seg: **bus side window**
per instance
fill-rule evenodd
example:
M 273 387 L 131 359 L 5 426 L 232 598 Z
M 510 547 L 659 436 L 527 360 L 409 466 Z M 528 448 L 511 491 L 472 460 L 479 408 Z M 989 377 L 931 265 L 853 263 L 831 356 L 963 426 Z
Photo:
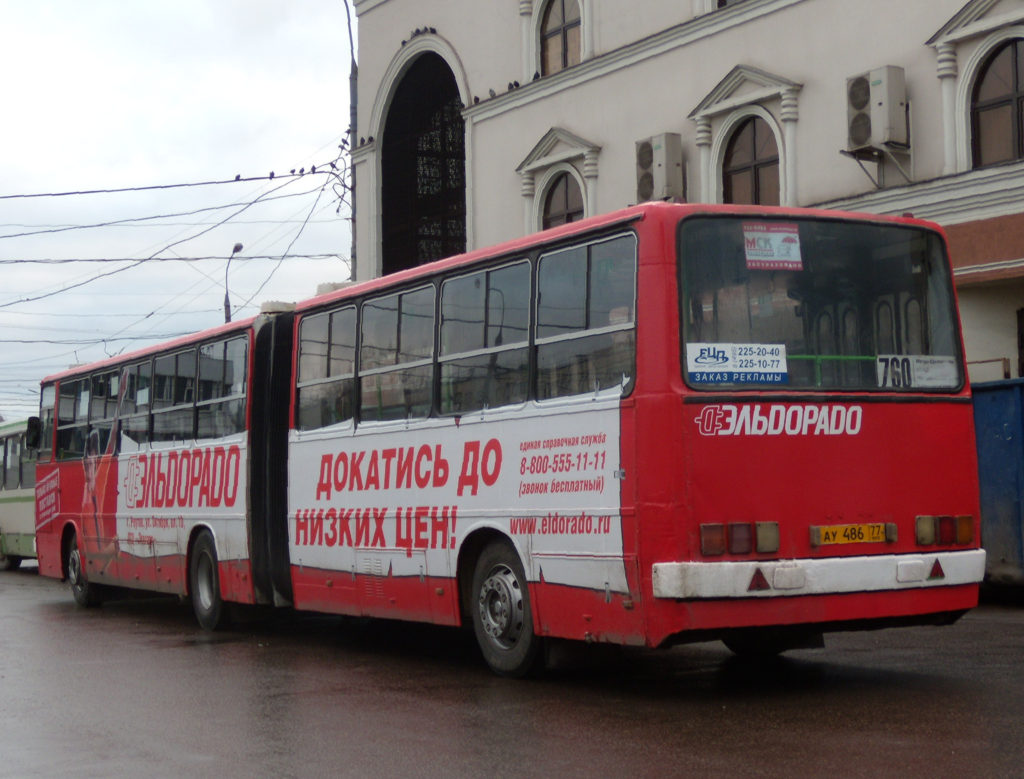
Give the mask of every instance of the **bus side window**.
M 538 275 L 537 330 L 538 400 L 595 392 L 619 386 L 625 391 L 634 373 L 636 244 L 634 236 L 621 236 L 613 239 L 551 253 L 541 257 Z
M 119 376 L 115 371 L 91 376 L 90 429 L 97 431 L 99 444 L 99 452 L 105 454 L 108 450 L 108 444 L 118 410 L 117 405 L 119 397 Z
M 356 309 L 350 306 L 342 309 L 304 317 L 299 327 L 299 367 L 297 381 L 296 426 L 301 430 L 316 429 L 352 420 L 355 408 L 355 377 Z
M 446 281 L 442 287 L 441 320 L 441 413 L 454 414 L 521 403 L 527 399 L 529 372 L 528 334 L 531 275 L 528 262 L 519 263 Z
M 44 462 L 51 460 L 55 423 L 56 386 L 52 384 L 44 385 L 41 392 L 40 408 L 38 452 L 37 458 Z
M 190 349 L 176 354 L 158 356 L 155 361 L 154 384 L 156 394 L 152 424 L 152 441 L 181 442 L 193 439 L 195 435 L 194 424 L 195 411 L 196 349 Z
M 362 310 L 362 339 L 360 353 L 360 421 L 380 421 L 425 417 L 430 414 L 432 402 L 434 311 L 434 286 L 429 286 L 407 292 L 374 299 L 365 303 Z
M 84 379 L 63 381 L 59 384 L 60 390 L 57 412 L 57 454 L 59 460 L 80 459 L 85 455 L 89 399 L 89 378 Z
M 243 432 L 245 428 L 245 398 L 247 359 L 247 342 L 245 338 L 235 338 L 201 346 L 198 353 L 198 378 L 199 395 L 197 407 L 197 439 L 219 438 Z
M 130 451 L 149 441 L 149 419 L 151 363 L 147 361 L 124 369 L 122 373 L 122 379 L 125 383 L 123 404 L 121 410 L 119 451 Z
M 22 454 L 23 450 L 22 445 L 22 438 L 19 434 L 6 439 L 6 448 L 4 474 L 4 487 L 11 490 L 16 489 L 20 486 L 20 477 Z
M 27 439 L 23 439 L 20 455 L 20 484 L 22 488 L 30 488 L 35 486 L 35 470 L 36 452 L 27 446 Z

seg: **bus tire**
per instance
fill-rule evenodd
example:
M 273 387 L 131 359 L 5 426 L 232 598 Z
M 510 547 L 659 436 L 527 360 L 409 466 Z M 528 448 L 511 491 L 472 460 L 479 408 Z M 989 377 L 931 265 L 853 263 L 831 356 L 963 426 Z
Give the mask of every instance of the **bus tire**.
M 218 560 L 213 536 L 208 530 L 204 530 L 197 536 L 193 545 L 190 560 L 189 580 L 192 605 L 198 624 L 205 630 L 212 631 L 221 626 L 225 607 L 220 591 Z
M 90 608 L 99 606 L 102 602 L 102 590 L 101 586 L 88 581 L 77 539 L 77 535 L 73 533 L 69 536 L 65 554 L 65 569 L 67 573 L 67 579 L 70 586 L 74 601 L 81 607 Z
M 541 640 L 533 629 L 532 613 L 527 582 L 522 564 L 515 550 L 506 542 L 494 542 L 485 547 L 476 563 L 472 587 L 470 608 L 475 636 L 488 666 L 498 675 L 510 677 L 522 677 L 534 670 L 540 657 Z
M 22 558 L 14 555 L 0 555 L 0 571 L 9 571 L 18 569 L 21 566 Z

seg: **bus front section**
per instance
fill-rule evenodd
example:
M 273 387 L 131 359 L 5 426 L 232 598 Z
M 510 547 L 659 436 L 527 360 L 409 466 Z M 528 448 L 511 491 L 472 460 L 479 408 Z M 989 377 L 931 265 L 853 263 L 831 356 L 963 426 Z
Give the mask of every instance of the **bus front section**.
M 986 556 L 980 548 L 977 476 L 972 413 L 950 270 L 941 232 L 917 221 L 827 217 L 820 213 L 735 211 L 686 217 L 678 225 L 679 350 L 678 449 L 680 456 L 672 499 L 675 548 L 649 549 L 655 644 L 701 635 L 716 635 L 737 651 L 771 651 L 817 644 L 825 631 L 950 622 L 976 604 Z

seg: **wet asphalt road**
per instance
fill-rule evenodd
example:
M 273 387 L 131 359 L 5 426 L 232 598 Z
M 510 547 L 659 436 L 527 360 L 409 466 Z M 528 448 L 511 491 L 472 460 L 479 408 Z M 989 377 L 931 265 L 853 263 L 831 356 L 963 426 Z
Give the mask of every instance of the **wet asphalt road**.
M 557 651 L 545 676 L 524 682 L 499 679 L 483 668 L 470 637 L 454 629 L 284 614 L 246 623 L 230 632 L 206 635 L 195 626 L 189 608 L 173 600 L 122 600 L 91 611 L 78 609 L 63 585 L 28 570 L 0 574 L 0 776 L 368 776 L 843 776 L 960 777 L 1024 775 L 1024 604 L 986 604 L 950 628 L 920 628 L 828 636 L 826 650 L 802 650 L 760 665 L 740 662 L 716 642 L 663 651 Z

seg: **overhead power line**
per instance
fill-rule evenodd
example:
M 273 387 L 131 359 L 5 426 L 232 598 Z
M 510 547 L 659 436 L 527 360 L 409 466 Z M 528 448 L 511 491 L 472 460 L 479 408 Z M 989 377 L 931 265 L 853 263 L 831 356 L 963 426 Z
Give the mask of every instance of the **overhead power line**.
M 234 212 L 194 234 L 182 238 L 174 241 L 153 252 L 149 257 L 131 261 L 127 265 L 97 274 L 91 277 L 52 291 L 5 302 L 0 304 L 0 309 L 24 303 L 31 302 L 51 297 L 84 286 L 100 279 L 124 272 L 139 266 L 156 258 L 162 253 L 171 249 L 176 246 L 199 237 L 221 226 L 261 201 L 269 197 L 290 183 L 287 179 L 253 200 L 239 208 Z
M 189 334 L 189 331 L 175 333 L 129 336 L 112 336 L 100 338 L 76 339 L 0 339 L 0 343 L 15 344 L 44 344 L 67 345 L 91 345 L 116 341 L 158 341 L 181 337 Z
M 126 218 L 91 224 L 77 225 L 60 225 L 44 226 L 22 225 L 4 225 L 4 227 L 38 227 L 24 232 L 4 234 L 0 235 L 0 239 L 31 237 L 36 235 L 51 234 L 76 230 L 82 230 L 136 225 L 137 223 L 159 221 L 164 219 L 198 215 L 198 214 L 243 206 L 246 202 L 234 202 L 226 204 L 204 207 L 185 211 L 154 215 L 150 216 Z M 277 195 L 263 200 L 264 203 L 280 200 L 302 197 L 319 192 L 322 187 L 302 192 Z M 148 227 L 155 226 L 161 227 L 174 226 L 161 221 L 158 225 L 144 225 Z M 238 222 L 244 224 L 249 222 Z
M 0 259 L 0 265 L 35 264 L 104 263 L 145 262 L 195 262 L 211 260 L 218 260 L 222 261 L 227 258 L 223 255 L 210 255 L 208 256 L 184 257 L 117 258 L 72 258 Z M 336 253 L 321 253 L 319 254 L 301 254 L 245 255 L 243 259 L 251 260 L 309 259 L 307 260 L 344 259 Z
M 292 169 L 287 173 L 277 174 L 273 171 L 264 176 L 243 177 L 239 174 L 232 179 L 210 180 L 206 181 L 129 187 L 53 192 L 0 195 L 0 200 L 62 197 L 104 194 L 110 194 L 200 187 L 218 185 L 302 178 L 307 175 L 337 175 L 337 165 L 334 161 L 318 166 L 314 165 L 307 171 L 304 167 L 298 170 Z

